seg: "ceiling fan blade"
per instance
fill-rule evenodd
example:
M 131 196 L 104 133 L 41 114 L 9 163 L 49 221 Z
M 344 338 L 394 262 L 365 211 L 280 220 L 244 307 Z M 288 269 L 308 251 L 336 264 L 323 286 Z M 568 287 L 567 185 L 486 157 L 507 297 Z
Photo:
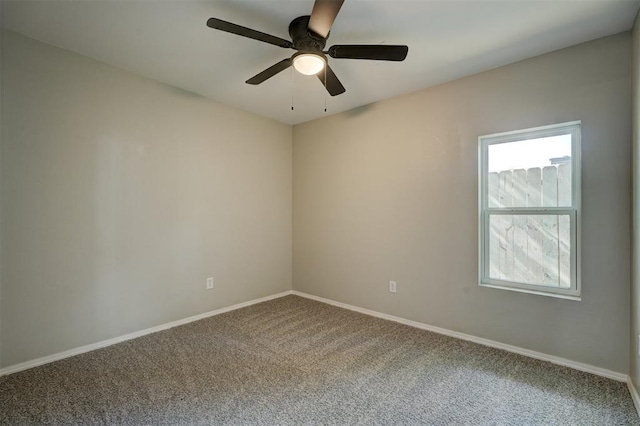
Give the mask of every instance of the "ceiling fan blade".
M 274 36 L 255 30 L 235 24 L 215 18 L 209 18 L 206 25 L 211 28 L 231 33 L 260 41 L 285 48 L 289 48 L 293 46 L 293 42 Z
M 274 76 L 280 72 L 288 68 L 292 65 L 292 61 L 289 57 L 279 62 L 268 68 L 251 78 L 246 81 L 247 84 L 257 85 Z
M 327 38 L 332 25 L 344 1 L 345 0 L 316 0 L 309 21 L 308 28 L 315 33 L 323 38 Z
M 325 86 L 327 90 L 331 96 L 335 96 L 344 93 L 346 90 L 331 68 L 327 64 L 324 70 L 318 73 L 317 75 L 320 80 Z
M 379 60 L 390 61 L 402 61 L 406 58 L 408 51 L 408 46 L 404 45 L 335 45 L 330 47 L 328 52 L 330 56 L 334 58 L 357 59 Z

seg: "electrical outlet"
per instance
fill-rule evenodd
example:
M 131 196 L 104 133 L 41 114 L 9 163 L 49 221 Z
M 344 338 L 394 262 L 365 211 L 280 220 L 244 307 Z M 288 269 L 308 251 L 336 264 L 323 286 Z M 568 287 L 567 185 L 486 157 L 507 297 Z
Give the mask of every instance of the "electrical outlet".
M 397 283 L 394 281 L 389 281 L 389 292 L 394 293 L 396 293 L 397 289 Z
M 214 285 L 214 281 L 213 277 L 208 277 L 206 281 L 206 289 L 211 290 L 209 289 L 213 289 Z

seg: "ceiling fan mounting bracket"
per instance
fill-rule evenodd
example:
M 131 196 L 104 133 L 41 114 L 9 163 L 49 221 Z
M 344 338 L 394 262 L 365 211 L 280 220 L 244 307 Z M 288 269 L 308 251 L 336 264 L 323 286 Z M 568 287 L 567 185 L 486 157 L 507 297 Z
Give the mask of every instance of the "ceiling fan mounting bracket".
M 308 27 L 310 16 L 301 16 L 294 19 L 289 26 L 289 33 L 293 41 L 293 48 L 302 51 L 315 52 L 322 51 L 326 43 L 326 39 L 312 32 Z

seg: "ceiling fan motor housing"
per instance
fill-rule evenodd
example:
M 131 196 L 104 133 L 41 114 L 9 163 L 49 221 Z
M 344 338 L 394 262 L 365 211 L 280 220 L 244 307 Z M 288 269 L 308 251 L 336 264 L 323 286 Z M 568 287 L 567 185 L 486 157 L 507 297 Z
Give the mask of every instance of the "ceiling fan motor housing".
M 289 26 L 289 33 L 293 41 L 293 45 L 294 49 L 304 51 L 322 51 L 326 43 L 326 39 L 312 32 L 308 27 L 310 16 L 300 16 L 292 21 Z

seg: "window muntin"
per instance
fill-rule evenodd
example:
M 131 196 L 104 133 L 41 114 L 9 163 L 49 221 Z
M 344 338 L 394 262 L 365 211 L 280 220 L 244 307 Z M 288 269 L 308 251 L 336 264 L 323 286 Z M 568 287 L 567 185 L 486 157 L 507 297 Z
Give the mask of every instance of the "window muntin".
M 578 299 L 580 294 L 579 269 L 579 242 L 578 227 L 579 221 L 580 121 L 562 124 L 480 137 L 480 191 L 480 285 Z

